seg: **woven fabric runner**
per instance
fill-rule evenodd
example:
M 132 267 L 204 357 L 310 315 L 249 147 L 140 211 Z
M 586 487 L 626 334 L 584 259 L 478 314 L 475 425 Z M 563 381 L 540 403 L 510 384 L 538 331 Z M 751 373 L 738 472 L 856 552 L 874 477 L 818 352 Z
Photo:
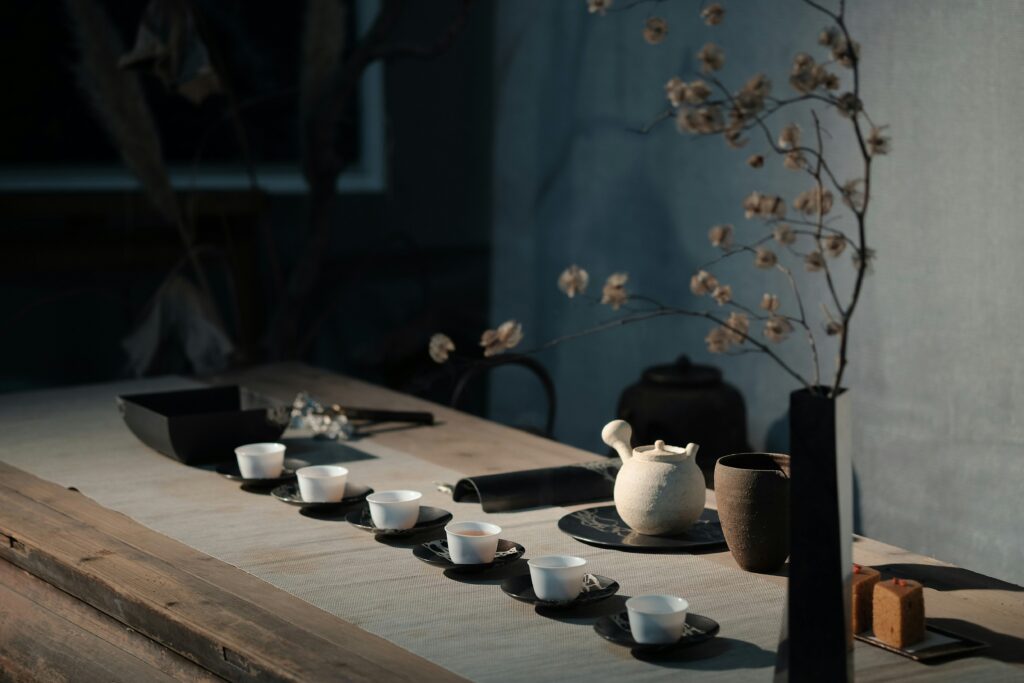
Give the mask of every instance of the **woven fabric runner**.
M 622 596 L 656 592 L 685 596 L 695 611 L 721 623 L 719 639 L 700 648 L 700 655 L 657 662 L 637 659 L 626 649 L 604 641 L 592 630 L 593 621 L 608 608 L 600 603 L 564 616 L 545 616 L 501 593 L 500 579 L 488 576 L 455 580 L 414 558 L 409 548 L 387 545 L 343 521 L 313 519 L 268 496 L 251 493 L 212 472 L 183 466 L 146 448 L 126 429 L 113 403 L 118 393 L 187 387 L 185 380 L 167 379 L 61 390 L 59 406 L 53 404 L 54 391 L 0 398 L 0 459 L 64 486 L 75 486 L 84 494 L 157 531 L 240 568 L 304 600 L 474 681 L 614 680 L 651 681 L 685 678 L 702 681 L 769 680 L 772 671 L 784 597 L 781 589 L 755 575 L 722 566 L 697 556 L 623 553 L 586 546 L 561 533 L 556 526 L 566 507 L 497 514 L 483 513 L 478 504 L 456 503 L 435 489 L 433 481 L 454 482 L 464 475 L 366 440 L 344 445 L 288 435 L 289 455 L 317 462 L 345 462 L 352 480 L 380 489 L 409 488 L 424 492 L 424 503 L 450 509 L 458 520 L 485 519 L 503 526 L 503 537 L 525 545 L 528 557 L 561 552 L 586 557 L 589 570 L 618 580 Z

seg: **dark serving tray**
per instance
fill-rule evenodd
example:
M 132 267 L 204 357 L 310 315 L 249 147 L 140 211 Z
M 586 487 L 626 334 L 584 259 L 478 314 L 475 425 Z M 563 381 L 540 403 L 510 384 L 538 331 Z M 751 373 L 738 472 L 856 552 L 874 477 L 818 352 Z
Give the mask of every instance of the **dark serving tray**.
M 638 552 L 689 552 L 713 548 L 725 545 L 724 534 L 716 511 L 706 508 L 698 520 L 687 532 L 674 536 L 652 536 L 641 534 L 633 530 L 621 519 L 613 504 L 579 510 L 563 516 L 558 523 L 558 529 L 582 542 L 599 547 Z
M 216 464 L 234 459 L 234 448 L 247 443 L 277 441 L 287 427 L 290 415 L 288 407 L 237 385 L 119 396 L 116 402 L 129 429 L 144 443 L 158 452 L 188 465 Z

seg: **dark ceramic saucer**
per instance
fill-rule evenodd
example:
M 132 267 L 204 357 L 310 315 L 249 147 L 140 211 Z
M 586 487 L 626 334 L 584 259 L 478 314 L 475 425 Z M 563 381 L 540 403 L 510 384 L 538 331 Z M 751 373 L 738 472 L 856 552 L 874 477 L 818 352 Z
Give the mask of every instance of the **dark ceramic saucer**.
M 706 509 L 696 523 L 685 533 L 675 536 L 653 536 L 641 534 L 633 530 L 621 519 L 613 504 L 575 511 L 564 516 L 558 522 L 559 529 L 578 540 L 594 546 L 616 549 L 643 552 L 675 552 L 700 550 L 724 545 L 725 541 L 718 515 L 714 510 Z
M 367 486 L 346 481 L 345 495 L 340 501 L 330 502 L 307 502 L 303 500 L 297 482 L 283 484 L 271 490 L 271 496 L 283 502 L 310 510 L 323 510 L 347 507 L 363 502 L 373 489 Z
M 365 531 L 371 532 L 378 536 L 399 537 L 415 535 L 430 530 L 441 528 L 454 518 L 451 513 L 441 508 L 420 505 L 417 523 L 411 529 L 382 529 L 375 526 L 368 507 L 365 506 L 358 510 L 354 510 L 346 516 L 346 520 L 352 525 Z
M 523 574 L 506 579 L 501 585 L 502 591 L 516 600 L 546 608 L 571 608 L 600 601 L 615 595 L 619 589 L 619 584 L 612 579 L 599 575 L 585 574 L 582 591 L 575 599 L 568 601 L 552 601 L 539 599 L 533 589 L 531 574 Z
M 658 644 L 640 644 L 635 641 L 630 630 L 628 612 L 623 612 L 619 614 L 600 617 L 594 625 L 594 629 L 600 636 L 613 643 L 631 648 L 635 650 L 649 652 L 664 651 L 693 646 L 711 639 L 718 633 L 720 627 L 718 623 L 707 617 L 691 613 L 687 614 L 682 637 L 674 643 Z
M 281 476 L 274 478 L 246 478 L 242 476 L 236 461 L 227 462 L 216 466 L 215 471 L 226 478 L 231 480 L 240 482 L 243 486 L 264 488 L 276 486 L 283 483 L 294 480 L 296 476 L 295 471 L 300 468 L 308 466 L 308 462 L 292 458 L 285 458 Z
M 497 550 L 493 562 L 486 564 L 456 564 L 452 562 L 449 554 L 447 540 L 442 539 L 428 542 L 417 546 L 413 549 L 414 556 L 426 563 L 456 572 L 463 573 L 476 573 L 511 564 L 524 555 L 525 549 L 522 545 L 502 539 L 498 541 Z

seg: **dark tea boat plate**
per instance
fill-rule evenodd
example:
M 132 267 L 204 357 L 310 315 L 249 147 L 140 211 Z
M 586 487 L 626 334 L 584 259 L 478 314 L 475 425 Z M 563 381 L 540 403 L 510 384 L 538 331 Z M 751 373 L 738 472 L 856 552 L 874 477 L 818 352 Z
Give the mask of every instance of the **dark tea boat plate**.
M 229 480 L 236 481 L 247 487 L 270 488 L 296 479 L 295 471 L 310 464 L 306 461 L 286 457 L 281 475 L 274 478 L 246 478 L 242 476 L 236 461 L 226 462 L 216 466 L 215 471 Z
M 447 540 L 435 540 L 417 546 L 413 549 L 413 553 L 416 558 L 426 563 L 460 573 L 476 573 L 511 564 L 524 555 L 525 549 L 522 545 L 500 538 L 494 559 L 491 563 L 483 564 L 457 564 L 452 561 L 449 554 Z
M 346 516 L 346 520 L 355 527 L 379 536 L 396 537 L 410 536 L 430 530 L 442 528 L 454 517 L 451 512 L 440 508 L 428 506 L 420 506 L 419 515 L 416 525 L 409 529 L 382 529 L 375 526 L 368 507 L 365 506 L 358 510 L 354 510 Z
M 297 482 L 292 482 L 278 486 L 271 491 L 271 496 L 285 503 L 311 510 L 324 510 L 351 506 L 365 501 L 366 497 L 374 491 L 371 487 L 347 481 L 343 498 L 339 501 L 325 502 L 307 502 L 302 497 Z
M 876 639 L 870 630 L 853 636 L 858 640 L 920 662 L 927 662 L 954 657 L 976 652 L 989 647 L 987 643 L 963 636 L 951 631 L 926 623 L 926 637 L 921 641 L 903 648 L 898 648 L 882 642 Z
M 582 542 L 604 548 L 643 552 L 658 552 L 689 551 L 712 548 L 724 545 L 725 541 L 717 511 L 705 509 L 701 517 L 690 530 L 680 535 L 663 537 L 645 535 L 632 530 L 621 518 L 612 504 L 572 512 L 562 517 L 558 523 L 559 530 Z
M 531 574 L 525 574 L 512 577 L 505 580 L 501 585 L 502 591 L 516 600 L 541 607 L 566 609 L 593 603 L 609 598 L 617 593 L 620 586 L 616 581 L 607 577 L 587 573 L 585 576 L 581 593 L 574 600 L 564 601 L 543 600 L 538 598 L 533 588 Z
M 673 643 L 657 644 L 642 644 L 635 641 L 630 629 L 628 611 L 613 615 L 600 617 L 594 625 L 594 629 L 602 638 L 619 645 L 631 648 L 638 651 L 653 652 L 660 652 L 693 646 L 711 639 L 718 633 L 720 626 L 717 622 L 707 617 L 688 612 L 684 625 L 683 635 L 679 640 Z

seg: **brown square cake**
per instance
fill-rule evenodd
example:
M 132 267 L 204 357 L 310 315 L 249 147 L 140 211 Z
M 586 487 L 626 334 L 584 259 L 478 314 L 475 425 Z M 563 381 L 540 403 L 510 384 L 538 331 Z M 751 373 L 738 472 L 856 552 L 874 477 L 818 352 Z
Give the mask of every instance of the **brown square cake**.
M 856 634 L 872 628 L 872 618 L 873 594 L 875 584 L 880 581 L 880 573 L 874 568 L 853 564 L 851 616 L 852 620 L 852 633 Z
M 914 644 L 924 638 L 925 618 L 923 591 L 921 584 L 912 580 L 896 578 L 892 580 L 876 582 L 873 593 L 873 627 L 875 638 L 893 647 L 902 648 Z

